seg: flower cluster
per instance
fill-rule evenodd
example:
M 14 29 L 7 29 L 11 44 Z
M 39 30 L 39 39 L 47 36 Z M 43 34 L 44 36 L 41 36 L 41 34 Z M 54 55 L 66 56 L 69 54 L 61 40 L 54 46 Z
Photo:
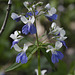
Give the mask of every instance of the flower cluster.
M 35 26 L 36 22 L 36 18 L 37 18 L 41 15 L 43 14 L 47 19 L 51 22 L 57 19 L 58 15 L 56 14 L 56 10 L 53 6 L 52 8 L 49 3 L 43 8 L 39 11 L 37 11 L 37 7 L 42 5 L 43 3 L 44 2 L 40 2 L 31 4 L 30 3 L 26 1 L 26 2 L 23 3 L 26 8 L 27 8 L 28 12 L 26 14 L 24 13 L 25 14 L 22 13 L 21 15 L 15 14 L 17 13 L 12 13 L 11 16 L 11 18 L 17 22 L 21 21 L 25 24 L 24 25 L 22 28 L 22 34 L 26 35 L 30 33 L 31 34 L 36 34 L 37 33 L 36 24 Z M 49 44 L 47 51 L 46 49 L 47 54 L 50 50 L 52 54 L 51 58 L 52 62 L 52 63 L 56 63 L 59 62 L 59 58 L 60 60 L 65 56 L 59 51 L 58 51 L 63 45 L 67 48 L 65 41 L 64 41 L 67 37 L 64 35 L 66 34 L 64 29 L 59 27 L 58 25 L 57 27 L 55 22 L 53 22 L 51 26 L 49 34 L 53 35 L 52 39 L 53 37 L 56 41 L 54 46 L 50 45 Z M 14 34 L 11 34 L 10 37 L 11 38 L 14 40 L 12 43 L 11 49 L 13 47 L 16 51 L 21 52 L 17 55 L 16 60 L 17 63 L 21 62 L 23 65 L 23 63 L 27 63 L 28 59 L 27 55 L 26 54 L 26 50 L 28 50 L 28 45 L 24 44 L 24 45 L 23 49 L 18 46 L 18 42 L 24 37 L 22 36 L 21 35 L 21 31 L 15 31 Z M 44 75 L 44 73 L 47 71 L 42 71 L 41 74 Z M 42 13 L 39 12 L 42 11 Z M 34 71 L 37 72 L 37 70 Z
M 65 56 L 59 51 L 58 51 L 63 45 L 67 48 L 66 49 L 68 48 L 64 40 L 67 38 L 65 35 L 66 34 L 64 29 L 59 27 L 58 25 L 57 27 L 55 22 L 53 22 L 51 26 L 49 34 L 53 34 L 53 35 L 52 39 L 53 38 L 56 40 L 55 47 L 49 45 L 48 49 L 49 48 L 46 52 L 47 52 L 51 51 L 52 55 L 51 59 L 53 63 L 55 63 L 59 62 L 59 58 L 60 60 Z

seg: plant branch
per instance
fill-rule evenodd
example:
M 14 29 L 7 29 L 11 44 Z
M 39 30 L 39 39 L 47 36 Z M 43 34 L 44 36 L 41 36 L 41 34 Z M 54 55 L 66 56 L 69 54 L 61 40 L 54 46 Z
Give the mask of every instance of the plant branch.
M 0 36 L 4 30 L 7 23 L 7 22 L 9 15 L 11 9 L 12 1 L 10 0 L 8 1 L 8 5 L 6 15 L 2 26 L 0 30 Z

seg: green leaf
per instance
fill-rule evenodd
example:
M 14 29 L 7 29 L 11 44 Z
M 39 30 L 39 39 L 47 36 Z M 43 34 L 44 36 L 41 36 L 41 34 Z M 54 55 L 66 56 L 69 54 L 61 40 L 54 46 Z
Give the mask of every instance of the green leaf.
M 30 51 L 27 55 L 28 59 L 28 61 L 37 50 L 36 46 L 34 45 L 31 46 L 27 49 Z M 5 68 L 5 72 L 7 72 L 15 69 L 22 65 L 21 63 L 16 63 L 16 62 L 10 66 L 6 69 Z
M 54 64 L 51 62 L 51 53 L 49 51 L 47 54 L 46 49 L 47 48 L 42 48 L 40 49 L 48 61 L 53 69 L 55 70 Z

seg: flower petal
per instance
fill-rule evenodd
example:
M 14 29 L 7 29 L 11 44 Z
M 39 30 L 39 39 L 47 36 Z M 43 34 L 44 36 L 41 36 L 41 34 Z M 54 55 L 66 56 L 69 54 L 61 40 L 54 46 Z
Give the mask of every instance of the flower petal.
M 62 43 L 66 48 L 67 50 L 68 48 L 66 44 L 65 41 L 61 41 L 59 42 L 63 42 Z
M 19 53 L 16 58 L 16 62 L 19 63 L 20 61 L 21 53 Z
M 23 50 L 16 44 L 13 46 L 15 50 L 19 52 Z
M 31 20 L 30 20 L 32 24 L 33 24 L 35 20 L 34 16 L 32 16 Z
M 50 9 L 50 7 L 51 7 L 49 3 L 45 6 L 46 9 Z
M 35 11 L 35 15 L 38 15 L 39 12 L 36 10 Z
M 24 15 L 23 17 L 22 15 L 21 20 L 25 25 L 26 23 L 27 25 L 28 21 Z
M 57 51 L 56 50 L 57 54 L 58 57 L 61 61 L 64 56 L 62 53 L 63 52 Z
M 11 16 L 12 19 L 15 20 L 16 20 L 16 22 L 20 21 L 20 18 L 22 18 L 15 13 L 12 13 Z
M 30 28 L 29 25 L 24 25 L 22 28 L 22 33 L 26 35 L 30 32 Z
M 27 58 L 26 53 L 23 53 L 20 59 L 22 64 L 25 63 L 27 63 L 28 59 L 28 56 Z
M 50 17 L 54 20 L 56 20 L 58 16 L 57 14 L 54 14 Z
M 49 15 L 51 16 L 56 13 L 56 10 L 53 6 L 50 10 L 49 12 L 48 10 Z
M 55 29 L 56 27 L 56 23 L 54 21 L 51 26 L 52 29 Z
M 60 36 L 64 36 L 66 34 L 65 30 L 61 30 L 60 32 Z
M 31 24 L 30 27 L 30 32 L 31 34 L 35 34 L 36 32 L 37 31 L 35 26 L 33 25 L 35 24 Z
M 28 45 L 24 44 L 23 50 L 25 53 L 28 48 Z
M 16 43 L 17 45 L 19 41 L 13 41 L 12 43 L 11 50 L 12 48 Z
M 55 44 L 55 47 L 56 49 L 60 49 L 62 47 L 62 43 L 59 41 L 58 40 Z
M 54 64 L 59 62 L 59 60 L 56 54 L 52 54 L 51 59 L 52 63 L 54 63 Z
M 44 74 L 48 71 L 46 70 L 42 70 L 41 73 L 41 75 L 46 75 Z

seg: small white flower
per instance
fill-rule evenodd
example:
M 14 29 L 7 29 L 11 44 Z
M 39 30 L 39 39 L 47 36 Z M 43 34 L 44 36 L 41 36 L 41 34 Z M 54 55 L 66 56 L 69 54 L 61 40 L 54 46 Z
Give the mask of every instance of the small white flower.
M 10 37 L 11 38 L 15 41 L 12 42 L 12 44 L 11 48 L 20 41 L 23 37 L 20 35 L 18 35 L 22 32 L 20 31 L 15 31 L 14 34 L 11 34 Z
M 42 70 L 41 73 L 41 75 L 46 75 L 44 74 L 48 71 L 46 70 Z M 36 74 L 38 75 L 38 69 L 35 69 Z
M 11 38 L 14 40 L 19 40 L 23 38 L 23 37 L 18 34 L 21 34 L 21 31 L 15 31 L 14 34 L 11 34 L 10 37 Z

